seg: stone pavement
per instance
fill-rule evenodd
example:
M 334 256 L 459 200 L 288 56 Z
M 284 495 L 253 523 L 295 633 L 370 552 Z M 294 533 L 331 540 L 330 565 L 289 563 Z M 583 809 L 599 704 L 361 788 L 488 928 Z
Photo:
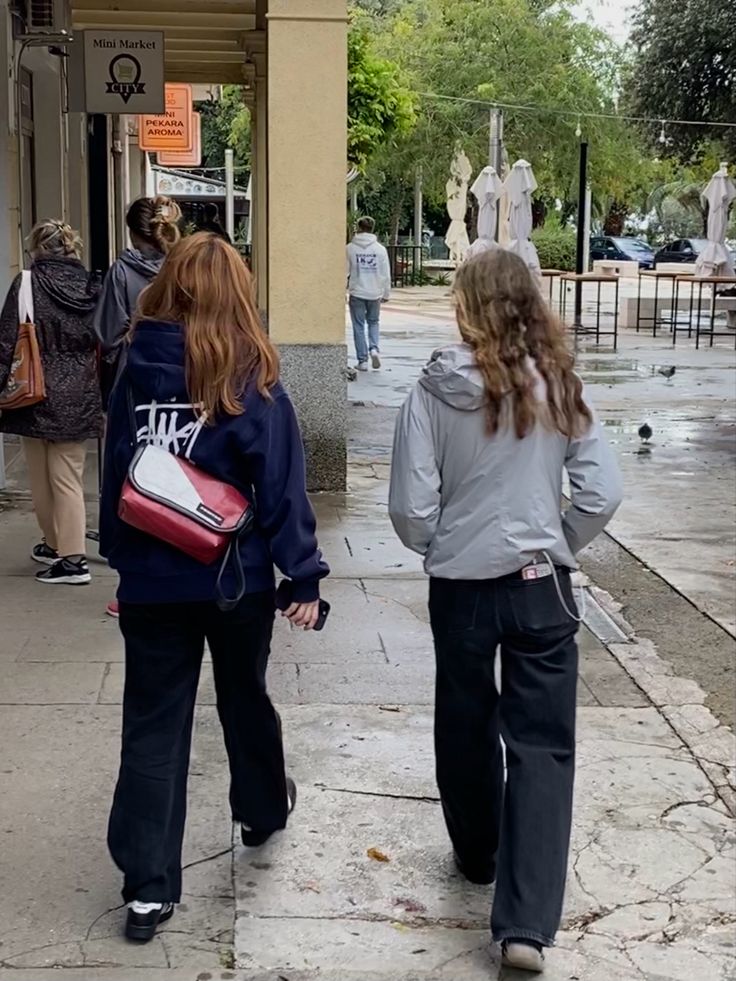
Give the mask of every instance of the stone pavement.
M 92 587 L 52 591 L 35 585 L 27 552 L 37 533 L 24 501 L 10 500 L 0 521 L 0 981 L 228 981 L 514 981 L 521 976 L 501 969 L 488 941 L 489 890 L 466 885 L 453 868 L 434 785 L 432 751 L 432 655 L 421 566 L 396 543 L 386 517 L 387 452 L 393 409 L 409 377 L 403 364 L 412 337 L 392 336 L 383 376 L 371 375 L 355 390 L 350 493 L 317 499 L 322 543 L 334 572 L 325 592 L 334 610 L 325 634 L 306 636 L 278 623 L 270 672 L 271 691 L 282 712 L 289 764 L 300 788 L 298 809 L 288 830 L 256 853 L 233 842 L 226 804 L 226 764 L 213 701 L 211 672 L 203 670 L 191 772 L 184 900 L 175 917 L 150 945 L 138 948 L 122 941 L 118 876 L 105 852 L 105 823 L 116 769 L 123 655 L 116 625 L 101 614 L 115 580 L 102 564 L 95 564 Z M 579 694 L 579 757 L 573 848 L 564 923 L 545 976 L 554 981 L 731 981 L 736 978 L 734 870 L 732 734 L 709 709 L 710 693 L 662 652 L 667 636 L 649 637 L 620 613 L 620 600 L 581 577 L 588 598 Z M 655 600 L 689 626 L 705 617 L 659 579 L 667 594 Z M 614 562 L 612 541 L 591 552 L 585 567 L 605 573 Z M 429 326 L 411 349 L 412 362 L 423 357 L 435 329 Z M 388 862 L 368 856 L 376 848 Z

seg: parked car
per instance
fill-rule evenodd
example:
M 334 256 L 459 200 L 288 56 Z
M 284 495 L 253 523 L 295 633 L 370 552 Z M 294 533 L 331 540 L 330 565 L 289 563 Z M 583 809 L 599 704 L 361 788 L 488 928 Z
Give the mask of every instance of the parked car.
M 655 254 L 655 265 L 666 263 L 695 263 L 700 253 L 708 243 L 706 239 L 694 239 L 689 239 L 677 240 L 666 245 Z
M 651 269 L 654 265 L 654 252 L 644 240 L 632 237 L 618 237 L 600 236 L 602 237 L 592 237 L 590 247 L 591 260 L 603 260 L 636 261 L 641 269 Z

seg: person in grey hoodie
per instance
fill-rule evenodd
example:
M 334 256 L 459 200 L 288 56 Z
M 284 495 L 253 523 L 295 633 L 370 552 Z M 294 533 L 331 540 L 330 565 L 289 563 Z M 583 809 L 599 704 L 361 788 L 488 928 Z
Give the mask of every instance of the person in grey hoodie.
M 350 313 L 353 329 L 358 371 L 368 371 L 369 356 L 374 369 L 380 369 L 380 315 L 381 303 L 390 299 L 391 281 L 390 267 L 387 250 L 379 243 L 374 233 L 375 223 L 371 217 L 364 217 L 358 221 L 356 233 L 347 247 L 347 270 Z
M 391 521 L 404 544 L 424 556 L 430 580 L 430 612 L 437 662 L 435 734 L 438 785 L 459 871 L 476 884 L 497 881 L 490 927 L 507 965 L 541 972 L 545 947 L 553 945 L 561 917 L 571 829 L 574 770 L 578 614 L 570 585 L 577 554 L 603 529 L 621 502 L 622 484 L 618 465 L 576 373 L 560 324 L 550 312 L 523 260 L 506 250 L 492 250 L 467 261 L 458 271 L 453 288 L 462 343 L 436 352 L 400 413 L 395 436 L 389 506 Z M 571 505 L 562 514 L 563 472 L 568 471 Z M 494 681 L 494 660 L 500 648 L 501 692 Z
M 106 403 L 111 388 L 120 369 L 121 344 L 130 324 L 141 292 L 157 274 L 167 253 L 180 237 L 178 223 L 182 213 L 177 204 L 166 196 L 142 197 L 133 202 L 128 209 L 126 220 L 132 247 L 124 250 L 110 268 L 105 278 L 95 315 L 94 326 L 101 345 L 103 357 L 103 397 Z
M 100 377 L 103 405 L 107 407 L 113 387 L 124 366 L 124 340 L 135 312 L 139 296 L 159 272 L 166 255 L 180 238 L 179 221 L 181 217 L 179 206 L 167 197 L 140 197 L 130 205 L 126 217 L 132 248 L 125 249 L 111 266 L 105 278 L 94 318 L 94 326 L 101 348 Z M 107 604 L 106 612 L 113 617 L 118 618 L 118 602 L 114 600 Z

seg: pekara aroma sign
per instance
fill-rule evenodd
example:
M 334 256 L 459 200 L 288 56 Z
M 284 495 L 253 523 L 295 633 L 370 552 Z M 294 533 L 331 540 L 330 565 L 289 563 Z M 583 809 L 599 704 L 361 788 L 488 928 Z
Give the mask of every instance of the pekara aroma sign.
M 163 111 L 165 106 L 164 83 L 164 36 L 162 32 L 138 31 L 88 31 L 84 32 L 83 54 L 84 59 L 85 106 L 88 113 L 153 113 Z

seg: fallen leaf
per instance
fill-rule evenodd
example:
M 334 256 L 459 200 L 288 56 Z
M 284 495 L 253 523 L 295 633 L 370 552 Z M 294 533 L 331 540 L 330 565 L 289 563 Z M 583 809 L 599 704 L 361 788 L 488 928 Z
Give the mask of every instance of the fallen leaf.
M 421 954 L 427 952 L 427 948 L 421 948 L 412 951 L 412 954 Z
M 402 712 L 400 706 L 394 706 L 382 705 L 378 707 L 380 711 L 396 713 Z
M 390 858 L 380 850 L 374 847 L 372 847 L 367 850 L 367 856 L 377 862 L 386 863 L 390 862 Z
M 318 883 L 314 881 L 308 881 L 299 886 L 300 891 L 309 891 L 317 894 L 321 893 L 321 889 Z

